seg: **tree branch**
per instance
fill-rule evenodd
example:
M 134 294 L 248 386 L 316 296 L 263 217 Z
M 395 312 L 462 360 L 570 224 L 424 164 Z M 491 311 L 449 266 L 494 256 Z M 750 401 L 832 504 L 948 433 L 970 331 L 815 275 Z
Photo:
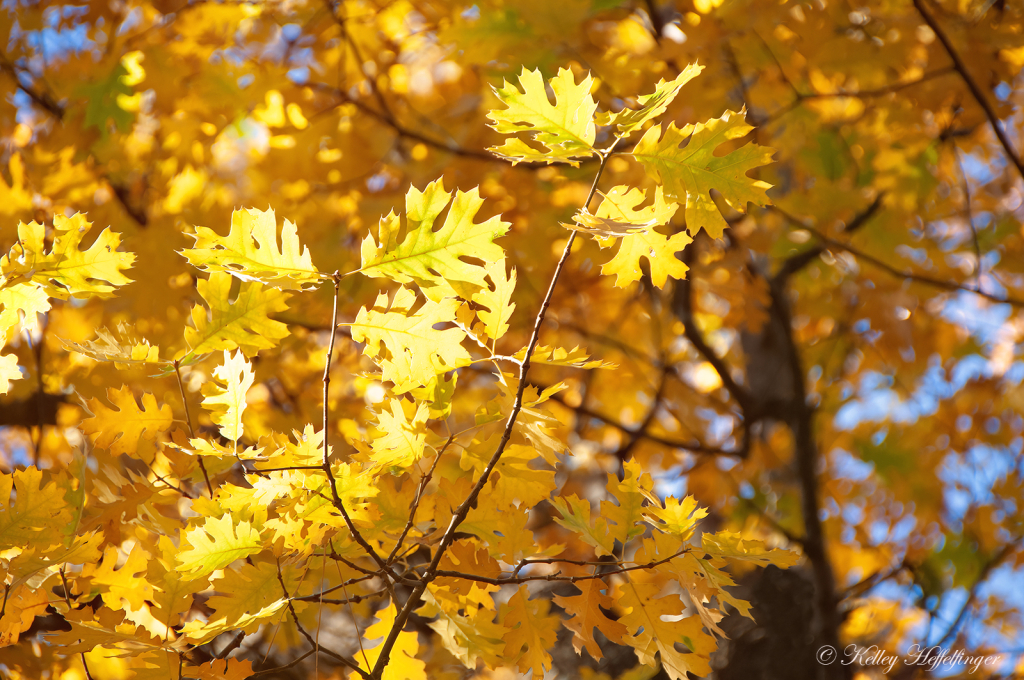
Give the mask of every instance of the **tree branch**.
M 1013 147 L 1001 123 L 983 91 L 968 70 L 946 34 L 931 14 L 925 9 L 923 0 L 913 0 L 915 7 L 925 22 L 932 30 L 953 62 L 953 67 L 961 76 L 976 101 L 983 110 L 991 125 L 999 141 L 1011 162 L 1015 165 L 1022 178 L 1024 178 L 1024 163 Z
M 786 259 L 783 264 L 773 278 L 776 283 L 781 284 L 785 283 L 789 277 L 801 270 L 826 250 L 825 245 L 818 245 Z M 879 194 L 871 204 L 842 229 L 842 234 L 851 234 L 862 228 L 881 207 L 884 194 Z
M 519 372 L 519 382 L 511 413 L 508 417 L 498 446 L 468 496 L 455 512 L 428 567 L 420 582 L 413 590 L 397 617 L 393 626 L 381 648 L 380 655 L 371 675 L 374 680 L 380 680 L 389 661 L 391 652 L 400 633 L 412 612 L 420 603 L 428 583 L 436 577 L 440 562 L 448 548 L 454 540 L 458 528 L 476 505 L 479 496 L 509 443 L 516 420 L 523 407 L 527 376 L 531 363 L 532 354 L 538 343 L 540 331 L 551 303 L 556 285 L 569 257 L 577 232 L 573 231 L 569 236 L 552 276 L 548 289 L 535 319 L 534 325 Z M 604 151 L 599 151 L 600 163 L 587 198 L 582 207 L 587 208 L 595 196 L 600 179 L 608 160 L 620 139 L 616 138 L 614 143 Z
M 845 251 L 895 277 L 913 281 L 951 292 L 960 291 L 972 293 L 996 303 L 1005 304 L 1024 308 L 1024 300 L 1010 296 L 1002 297 L 974 288 L 959 283 L 947 281 L 908 271 L 899 269 L 850 245 L 831 238 L 827 236 L 775 206 L 770 207 L 800 228 L 808 231 L 829 247 Z
M 334 299 L 330 338 L 322 381 L 323 385 L 323 461 L 322 468 L 328 479 L 334 507 L 339 511 L 355 541 L 360 545 L 379 567 L 386 580 L 389 576 L 387 565 L 373 547 L 368 543 L 355 526 L 350 517 L 337 490 L 337 486 L 330 463 L 329 452 L 329 395 L 330 371 L 336 336 L 339 294 L 341 277 L 339 272 L 335 271 L 332 277 L 334 284 Z

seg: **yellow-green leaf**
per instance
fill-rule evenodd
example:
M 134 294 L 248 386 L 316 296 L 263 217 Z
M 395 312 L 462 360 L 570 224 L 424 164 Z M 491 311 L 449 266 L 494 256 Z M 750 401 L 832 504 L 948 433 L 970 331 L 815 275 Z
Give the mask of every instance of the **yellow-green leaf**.
M 550 163 L 563 162 L 578 166 L 578 159 L 595 155 L 593 145 L 596 134 L 594 119 L 596 104 L 590 93 L 594 81 L 589 74 L 577 85 L 571 71 L 563 68 L 548 82 L 554 94 L 555 104 L 550 103 L 543 78 L 539 70 L 529 71 L 524 68 L 519 77 L 522 90 L 507 81 L 501 89 L 494 89 L 496 95 L 507 108 L 491 110 L 487 115 L 494 122 L 491 126 L 501 134 L 526 133 L 534 141 L 543 146 L 543 150 L 535 149 L 518 138 L 508 139 L 501 147 L 491 147 L 490 151 L 513 162 L 534 161 Z
M 662 185 L 667 198 L 685 205 L 685 218 L 688 231 L 694 236 L 702 227 L 714 238 L 720 238 L 727 224 L 711 197 L 711 189 L 717 190 L 728 204 L 739 210 L 745 209 L 748 202 L 764 207 L 769 201 L 765 191 L 772 185 L 746 176 L 749 171 L 772 162 L 773 149 L 750 143 L 722 156 L 714 155 L 717 148 L 728 141 L 741 138 L 754 129 L 744 122 L 744 112 L 727 111 L 722 117 L 694 125 L 690 124 L 680 129 L 670 122 L 663 135 L 661 125 L 651 126 L 631 153 L 644 166 L 649 176 Z
M 175 569 L 193 579 L 227 566 L 234 561 L 259 552 L 263 547 L 259 532 L 248 522 L 242 521 L 235 524 L 229 514 L 218 518 L 207 517 L 202 526 L 184 532 L 181 550 L 177 558 L 179 563 Z
M 49 297 L 67 299 L 72 296 L 82 297 L 88 294 L 108 298 L 116 288 L 132 281 L 120 271 L 131 267 L 135 258 L 134 254 L 116 251 L 120 241 L 120 235 L 105 228 L 88 249 L 80 250 L 82 239 L 90 231 L 92 225 L 81 212 L 69 218 L 61 214 L 54 215 L 54 236 L 50 252 L 45 251 L 45 227 L 38 222 L 20 223 L 18 227 L 18 241 L 0 261 L 4 287 L 18 283 L 34 282 L 40 285 Z
M 195 305 L 190 313 L 194 326 L 185 330 L 185 339 L 190 349 L 182 361 L 215 351 L 240 349 L 248 356 L 253 356 L 260 350 L 276 346 L 280 340 L 288 335 L 287 325 L 272 319 L 268 315 L 281 312 L 287 309 L 288 294 L 266 287 L 259 283 L 241 282 L 235 299 L 231 300 L 232 277 L 226 273 L 214 272 L 208 280 L 197 281 L 197 290 L 209 306 Z
M 389 307 L 387 293 L 380 293 L 372 309 L 362 308 L 351 326 L 353 341 L 366 343 L 363 353 L 372 358 L 382 368 L 383 380 L 394 382 L 394 393 L 402 394 L 418 386 L 426 386 L 437 375 L 470 364 L 471 354 L 460 344 L 466 335 L 460 328 L 434 329 L 435 324 L 454 321 L 459 301 L 452 298 L 446 298 L 437 303 L 428 299 L 420 309 L 412 311 L 416 303 L 415 293 L 404 287 L 395 292 L 394 300 Z
M 244 433 L 242 415 L 246 407 L 246 394 L 255 381 L 251 366 L 242 353 L 237 351 L 232 354 L 224 350 L 223 363 L 214 370 L 214 382 L 203 385 L 203 406 L 211 413 L 213 420 L 218 426 L 222 436 L 236 443 Z
M 787 550 L 767 547 L 762 541 L 751 539 L 744 539 L 739 533 L 722 531 L 714 534 L 702 534 L 702 549 L 709 555 L 715 558 L 725 558 L 752 562 L 760 566 L 765 566 L 772 564 L 784 568 L 794 565 L 799 559 L 798 554 Z
M 417 282 L 427 297 L 435 301 L 455 292 L 470 294 L 487 286 L 485 277 L 489 272 L 488 267 L 467 263 L 460 259 L 469 256 L 487 262 L 502 260 L 505 252 L 492 241 L 506 233 L 510 225 L 496 216 L 480 223 L 472 222 L 483 203 L 476 188 L 467 192 L 457 191 L 442 226 L 435 231 L 435 221 L 451 200 L 451 193 L 445 192 L 441 179 L 431 183 L 421 192 L 412 186 L 406 196 L 406 229 L 400 241 L 401 222 L 393 212 L 379 222 L 378 241 L 371 235 L 366 236 L 361 245 L 361 273 L 374 278 L 385 277 L 404 283 Z
M 614 551 L 614 541 L 609 530 L 606 520 L 601 516 L 591 520 L 591 506 L 588 502 L 579 498 L 575 493 L 567 497 L 554 497 L 551 502 L 563 517 L 554 519 L 555 522 L 568 529 L 578 534 L 583 541 L 594 547 L 600 556 L 612 555 Z
M 660 80 L 653 93 L 638 97 L 637 101 L 640 106 L 636 109 L 625 108 L 615 113 L 610 112 L 597 114 L 596 119 L 597 124 L 603 126 L 616 125 L 620 135 L 627 135 L 642 128 L 643 124 L 661 115 L 675 98 L 684 85 L 701 73 L 704 67 L 694 63 L 683 69 L 675 79 L 671 81 Z
M 228 273 L 244 281 L 256 281 L 280 289 L 299 289 L 312 287 L 322 278 L 313 263 L 307 248 L 300 245 L 295 224 L 285 218 L 278 247 L 277 225 L 274 210 L 241 209 L 233 211 L 229 233 L 225 238 L 208 228 L 196 226 L 195 247 L 180 252 L 192 265 L 204 271 Z

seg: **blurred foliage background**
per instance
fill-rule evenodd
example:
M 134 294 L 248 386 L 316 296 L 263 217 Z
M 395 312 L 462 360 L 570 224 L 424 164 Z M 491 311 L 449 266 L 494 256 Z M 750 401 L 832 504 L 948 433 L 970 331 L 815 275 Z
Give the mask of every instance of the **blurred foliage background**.
M 114 300 L 59 303 L 4 339 L 26 373 L 0 405 L 0 460 L 7 472 L 19 466 L 67 467 L 87 442 L 75 427 L 84 414 L 81 403 L 125 382 L 181 410 L 174 382 L 93 362 L 63 348 L 125 321 L 169 357 L 184 350 L 181 332 L 196 296 L 194 270 L 170 252 L 188 247 L 196 224 L 223 232 L 235 207 L 269 208 L 295 222 L 322 272 L 358 268 L 359 244 L 380 216 L 401 208 L 406 190 L 443 176 L 447 188 L 481 187 L 484 217 L 499 213 L 513 225 L 502 243 L 520 276 L 509 347 L 522 346 L 568 232 L 563 227 L 586 196 L 594 168 L 512 166 L 484 151 L 501 141 L 483 115 L 497 104 L 492 89 L 524 68 L 592 74 L 602 110 L 618 110 L 696 60 L 707 68 L 672 105 L 666 118 L 682 125 L 745 108 L 753 141 L 776 149 L 775 163 L 760 172 L 775 206 L 739 214 L 723 205 L 730 227 L 720 242 L 701 235 L 684 253 L 689 278 L 659 291 L 645 278 L 622 290 L 598 272 L 610 254 L 581 238 L 556 293 L 542 343 L 584 347 L 617 371 L 535 368 L 536 384 L 568 383 L 553 409 L 562 425 L 558 437 L 573 454 L 557 470 L 562 490 L 593 498 L 630 457 L 654 474 L 661 488 L 693 495 L 712 512 L 707 527 L 745 531 L 804 552 L 800 569 L 741 574 L 758 623 L 731 622 L 713 672 L 724 679 L 885 673 L 876 666 L 823 670 L 813 655 L 831 629 L 842 640 L 905 655 L 914 643 L 1003 656 L 972 677 L 1020 674 L 1023 606 L 1024 466 L 1022 459 L 1024 253 L 1020 71 L 1024 63 L 1024 10 L 1016 0 L 672 0 L 465 0 L 218 2 L 159 0 L 64 2 L 8 0 L 0 13 L 0 244 L 14 244 L 18 222 L 83 211 L 99 227 L 111 226 L 137 256 L 132 283 Z M 293 331 L 282 345 L 259 356 L 247 423 L 253 437 L 317 422 L 331 299 L 326 288 L 278 315 Z M 333 437 L 356 441 L 384 395 L 358 345 L 341 336 L 331 397 Z M 47 624 L 42 613 L 17 645 L 0 649 L 0 667 L 20 677 L 73 677 L 51 650 L 31 643 Z M 632 667 L 632 659 L 578 657 L 569 649 L 555 658 L 560 677 L 614 678 Z M 341 319 L 349 322 L 374 291 L 363 278 L 343 281 Z M 609 182 L 645 185 L 642 167 L 616 157 L 608 166 Z M 898 677 L 968 674 L 969 669 L 902 666 Z M 529 520 L 537 537 L 559 532 L 542 503 Z M 459 373 L 464 418 L 474 412 L 472 369 Z M 95 678 L 120 677 L 123 661 L 96 657 Z M 213 369 L 202 362 L 187 372 L 187 388 L 196 393 Z M 431 677 L 467 677 L 438 660 Z M 132 535 L 129 522 L 106 530 Z

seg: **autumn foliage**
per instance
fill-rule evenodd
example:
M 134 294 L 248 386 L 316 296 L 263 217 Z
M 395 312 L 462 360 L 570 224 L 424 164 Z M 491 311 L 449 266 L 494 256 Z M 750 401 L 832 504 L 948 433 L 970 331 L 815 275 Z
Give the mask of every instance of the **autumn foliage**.
M 0 239 L 0 575 L 0 675 L 11 678 L 240 680 L 249 677 L 382 679 L 552 677 L 625 678 L 752 677 L 748 659 L 767 677 L 844 677 L 882 672 L 868 661 L 824 663 L 817 649 L 875 645 L 901 658 L 900 673 L 926 673 L 906 650 L 924 643 L 1004 656 L 982 674 L 1012 673 L 1008 645 L 1024 628 L 1009 581 L 1024 560 L 1024 486 L 1020 458 L 1024 256 L 1016 81 L 1024 61 L 1024 17 L 1013 3 L 755 3 L 732 0 L 661 2 L 181 2 L 17 4 L 0 12 L 4 36 Z

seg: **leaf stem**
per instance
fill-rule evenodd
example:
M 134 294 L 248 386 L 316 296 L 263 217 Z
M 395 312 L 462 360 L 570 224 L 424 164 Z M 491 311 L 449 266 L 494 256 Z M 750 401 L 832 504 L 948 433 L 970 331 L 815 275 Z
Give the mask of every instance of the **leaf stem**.
M 530 339 L 519 372 L 519 382 L 514 402 L 498 446 L 469 495 L 457 509 L 435 553 L 420 582 L 416 585 L 396 619 L 381 649 L 380 655 L 371 673 L 372 680 L 380 680 L 389 661 L 391 652 L 412 612 L 420 603 L 428 584 L 437 576 L 440 562 L 448 548 L 454 540 L 458 527 L 464 522 L 472 508 L 476 507 L 479 496 L 509 443 L 516 420 L 523 407 L 526 382 L 532 354 L 539 341 L 540 331 L 551 303 L 556 285 L 570 255 L 577 232 L 572 231 L 569 236 L 560 258 L 552 275 L 547 291 L 536 316 Z M 583 205 L 587 208 L 597 192 L 597 187 L 608 160 L 620 138 L 616 137 L 615 141 L 606 150 L 599 150 L 600 162 L 587 198 Z

